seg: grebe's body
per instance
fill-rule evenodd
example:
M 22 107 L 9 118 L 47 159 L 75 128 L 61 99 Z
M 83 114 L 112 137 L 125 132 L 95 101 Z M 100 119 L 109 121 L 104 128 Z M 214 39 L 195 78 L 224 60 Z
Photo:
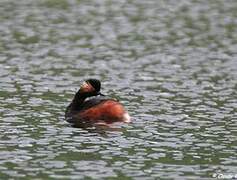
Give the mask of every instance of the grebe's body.
M 67 108 L 65 116 L 67 121 L 72 124 L 78 126 L 104 125 L 108 125 L 117 122 L 123 122 L 130 123 L 130 117 L 123 106 L 117 100 L 106 97 L 100 93 L 100 81 L 94 79 L 90 79 L 83 83 L 80 89 L 76 94 L 70 105 Z

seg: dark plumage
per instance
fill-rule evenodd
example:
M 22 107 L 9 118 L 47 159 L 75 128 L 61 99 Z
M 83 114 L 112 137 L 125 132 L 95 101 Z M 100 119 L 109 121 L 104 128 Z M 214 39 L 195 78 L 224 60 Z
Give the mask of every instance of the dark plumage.
M 130 117 L 122 105 L 116 99 L 107 98 L 102 94 L 100 92 L 101 84 L 99 80 L 93 79 L 89 79 L 84 82 L 79 90 L 75 95 L 72 101 L 66 110 L 65 116 L 67 121 L 72 124 L 78 126 L 85 126 L 83 125 L 90 126 L 96 124 L 101 124 L 106 125 L 116 122 L 130 122 Z

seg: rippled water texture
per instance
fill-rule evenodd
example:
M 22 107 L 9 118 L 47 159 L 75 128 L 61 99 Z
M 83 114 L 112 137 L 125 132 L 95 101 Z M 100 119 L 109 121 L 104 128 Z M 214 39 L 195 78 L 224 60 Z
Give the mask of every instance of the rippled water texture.
M 92 1 L 70 0 L 0 0 L 0 7 L 0 163 L 0 179 L 18 178 L 59 179 L 110 178 L 127 179 L 209 179 L 219 174 L 237 174 L 237 62 L 237 0 L 182 0 L 178 1 L 166 0 L 128 0 L 112 1 L 108 0 Z M 133 123 L 119 127 L 118 131 L 106 130 L 89 130 L 70 127 L 64 120 L 64 111 L 82 81 L 88 77 L 99 78 L 103 83 L 102 91 L 112 97 L 117 98 L 125 105 L 133 119 Z

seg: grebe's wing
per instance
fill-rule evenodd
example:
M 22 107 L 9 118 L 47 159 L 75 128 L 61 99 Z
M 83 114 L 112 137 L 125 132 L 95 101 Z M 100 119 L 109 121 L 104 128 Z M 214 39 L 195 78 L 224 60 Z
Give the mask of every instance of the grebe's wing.
M 99 96 L 101 97 L 94 97 L 87 99 L 89 100 L 84 101 L 82 107 L 84 107 L 80 110 L 85 110 L 97 105 L 103 102 L 108 100 L 117 101 L 116 99 L 110 98 L 103 96 Z

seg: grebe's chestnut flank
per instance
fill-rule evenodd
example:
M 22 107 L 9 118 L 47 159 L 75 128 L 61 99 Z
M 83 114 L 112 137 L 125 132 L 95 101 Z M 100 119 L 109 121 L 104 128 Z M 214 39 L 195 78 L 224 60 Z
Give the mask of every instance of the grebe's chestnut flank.
M 92 126 L 95 124 L 108 125 L 117 122 L 123 122 L 128 123 L 132 120 L 129 115 L 121 103 L 114 99 L 107 98 L 102 94 L 100 92 L 101 84 L 99 80 L 95 79 L 87 79 L 81 86 L 79 90 L 75 95 L 72 101 L 66 110 L 65 117 L 67 122 L 71 123 L 77 126 Z

